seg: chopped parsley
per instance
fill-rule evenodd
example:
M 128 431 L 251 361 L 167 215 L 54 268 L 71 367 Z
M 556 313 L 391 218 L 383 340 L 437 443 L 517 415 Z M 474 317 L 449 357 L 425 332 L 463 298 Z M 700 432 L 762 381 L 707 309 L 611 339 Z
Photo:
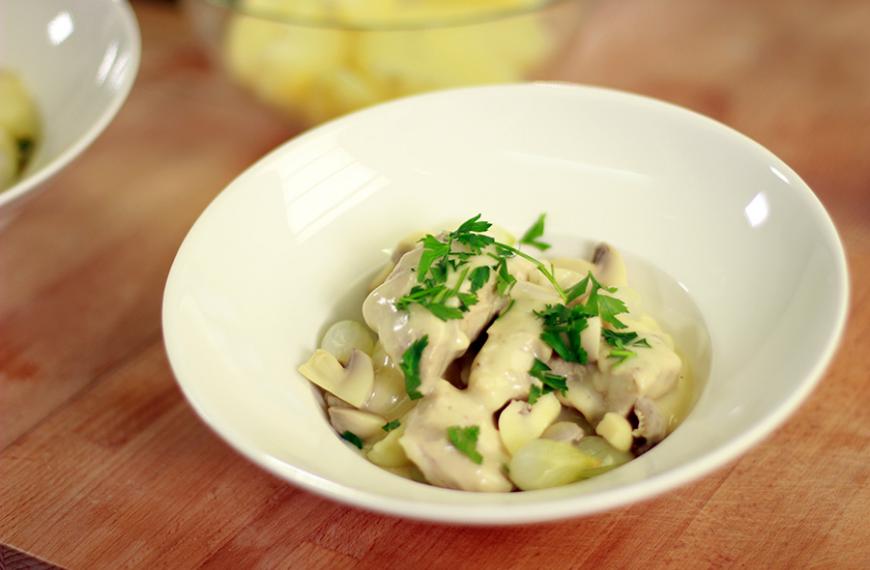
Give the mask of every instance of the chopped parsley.
M 586 364 L 588 360 L 588 355 L 581 345 L 580 336 L 583 330 L 587 328 L 589 315 L 584 305 L 576 305 L 571 307 L 561 304 L 547 306 L 543 311 L 535 311 L 535 315 L 543 320 L 543 329 L 540 338 L 548 345 L 565 361 Z
M 488 281 L 490 277 L 490 266 L 479 266 L 470 273 L 469 279 L 471 286 L 471 293 L 475 293 L 483 287 Z
M 506 257 L 503 256 L 499 258 L 497 266 L 496 283 L 496 289 L 498 294 L 504 296 L 509 294 L 517 280 L 513 275 L 509 273 L 507 266 Z
M 411 400 L 421 399 L 422 395 L 418 390 L 421 384 L 420 371 L 420 361 L 422 354 L 428 343 L 428 334 L 413 343 L 410 346 L 403 354 L 400 364 L 400 368 L 404 374 L 406 392 Z
M 541 385 L 533 384 L 530 389 L 529 400 L 529 404 L 534 404 L 543 395 L 548 393 L 557 391 L 564 395 L 567 393 L 567 380 L 565 376 L 560 375 L 553 373 L 548 365 L 536 358 L 528 374 L 541 381 Z
M 401 424 L 397 418 L 388 422 L 381 427 L 382 431 L 389 432 L 398 428 Z
M 547 305 L 544 310 L 534 312 L 543 322 L 543 329 L 540 338 L 548 345 L 565 361 L 586 364 L 588 360 L 588 355 L 581 345 L 580 336 L 583 330 L 587 328 L 589 318 L 600 317 L 602 321 L 618 329 L 626 328 L 625 324 L 618 319 L 617 315 L 629 312 L 623 301 L 612 296 L 599 294 L 601 290 L 611 293 L 616 292 L 616 288 L 605 288 L 590 271 L 585 277 L 565 292 L 569 304 Z M 588 295 L 585 303 L 577 300 L 584 295 Z M 616 351 L 624 350 L 625 346 L 618 346 Z M 618 351 L 610 355 L 619 355 Z M 634 355 L 629 353 L 625 358 Z
M 492 227 L 491 223 L 481 220 L 478 214 L 464 222 L 454 231 L 442 235 L 443 239 L 430 234 L 421 239 L 423 248 L 417 268 L 416 285 L 405 295 L 396 300 L 396 308 L 407 311 L 411 304 L 418 304 L 442 320 L 461 319 L 471 306 L 478 302 L 477 292 L 495 275 L 496 293 L 507 297 L 517 280 L 508 269 L 507 260 L 515 256 L 522 257 L 535 265 L 554 287 L 561 297 L 567 301 L 565 293 L 555 279 L 553 268 L 548 268 L 539 260 L 509 245 L 498 242 L 492 237 L 484 233 Z M 545 217 L 542 213 L 520 242 L 545 250 L 549 245 L 539 239 L 543 234 Z M 493 266 L 479 266 L 470 272 L 467 266 L 471 257 L 485 254 L 494 259 Z M 455 284 L 449 288 L 448 279 L 452 271 L 458 274 Z M 466 292 L 460 291 L 467 277 L 470 291 Z M 454 249 L 454 244 L 462 246 Z
M 565 361 L 581 364 L 588 364 L 588 355 L 581 345 L 580 335 L 588 326 L 588 319 L 596 316 L 615 330 L 628 328 L 617 316 L 629 312 L 622 300 L 606 293 L 616 293 L 616 287 L 604 287 L 591 272 L 571 287 L 564 290 L 555 278 L 555 268 L 516 248 L 500 242 L 485 233 L 493 226 L 477 214 L 452 231 L 438 237 L 428 234 L 421 241 L 423 248 L 416 272 L 417 284 L 394 303 L 399 310 L 408 310 L 412 304 L 420 305 L 442 321 L 459 320 L 479 301 L 478 292 L 493 279 L 497 295 L 509 296 L 517 280 L 508 267 L 508 260 L 518 256 L 532 263 L 551 284 L 562 300 L 561 304 L 547 306 L 544 310 L 534 312 L 545 322 L 540 338 Z M 403 356 L 401 366 L 406 378 L 406 389 L 413 400 L 419 398 L 419 357 L 426 343 L 420 346 L 412 345 Z M 540 239 L 544 233 L 546 215 L 542 213 L 520 239 L 519 244 L 546 250 L 551 246 Z M 643 346 L 641 340 L 616 342 L 619 337 L 604 338 L 614 348 L 607 356 L 624 360 L 636 354 L 628 346 Z M 470 259 L 481 254 L 492 258 L 494 264 L 469 267 Z M 456 275 L 452 286 L 447 281 L 452 274 Z M 514 305 L 511 299 L 502 316 Z M 467 291 L 461 290 L 467 281 Z
M 363 442 L 359 436 L 350 431 L 345 431 L 339 435 L 340 437 L 349 442 L 359 449 L 363 449 Z
M 477 442 L 480 430 L 479 426 L 474 425 L 469 427 L 451 426 L 447 428 L 447 434 L 449 442 L 460 452 L 468 457 L 473 463 L 480 464 L 483 462 L 483 457 L 477 450 Z
M 636 356 L 636 353 L 628 347 L 642 347 L 651 348 L 648 342 L 645 338 L 640 338 L 636 332 L 617 332 L 606 329 L 602 329 L 602 335 L 607 344 L 614 348 L 608 354 L 609 358 L 619 359 L 619 362 L 614 366 L 617 366 L 629 358 Z
M 520 244 L 529 245 L 538 249 L 544 251 L 550 248 L 551 244 L 541 241 L 539 238 L 543 236 L 544 232 L 545 219 L 546 215 L 542 213 L 535 222 L 525 233 L 520 240 Z

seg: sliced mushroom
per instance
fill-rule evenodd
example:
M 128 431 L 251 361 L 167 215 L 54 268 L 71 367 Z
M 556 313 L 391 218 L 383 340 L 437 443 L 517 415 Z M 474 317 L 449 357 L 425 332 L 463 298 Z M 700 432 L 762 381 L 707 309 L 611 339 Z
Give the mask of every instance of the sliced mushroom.
M 592 261 L 595 266 L 595 274 L 598 280 L 604 285 L 608 287 L 623 287 L 627 285 L 627 272 L 621 254 L 614 248 L 608 244 L 602 243 L 595 248 Z
M 332 425 L 339 434 L 349 431 L 353 433 L 364 440 L 369 440 L 386 434 L 381 427 L 387 422 L 383 417 L 367 412 L 350 408 L 340 408 L 329 408 L 328 413 Z
M 354 409 L 350 404 L 328 392 L 326 392 L 324 398 L 327 408 L 343 408 Z
M 309 380 L 320 387 L 355 407 L 361 407 L 368 399 L 372 391 L 374 380 L 374 373 L 370 357 L 365 353 L 357 349 L 353 351 L 348 363 L 347 367 L 343 367 L 337 359 L 330 353 L 322 349 L 317 349 L 308 361 L 299 366 L 298 371 Z
M 576 423 L 568 421 L 562 421 L 551 424 L 542 434 L 540 438 L 574 444 L 580 441 L 585 435 L 584 430 Z
M 550 426 L 559 414 L 561 406 L 554 393 L 543 395 L 534 405 L 518 400 L 512 401 L 501 413 L 498 420 L 498 426 L 501 439 L 506 449 L 512 454 L 531 440 L 539 438 L 544 431 Z

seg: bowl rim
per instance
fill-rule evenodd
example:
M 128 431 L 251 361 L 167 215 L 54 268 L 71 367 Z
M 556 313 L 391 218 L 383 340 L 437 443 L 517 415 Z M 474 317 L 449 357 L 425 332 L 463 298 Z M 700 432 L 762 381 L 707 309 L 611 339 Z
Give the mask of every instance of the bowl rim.
M 560 82 L 530 82 L 522 83 L 458 88 L 409 96 L 382 103 L 335 119 L 308 130 L 278 146 L 242 172 L 215 197 L 193 225 L 181 245 L 168 274 L 162 305 L 163 339 L 170 367 L 184 395 L 202 421 L 244 457 L 274 475 L 309 492 L 354 507 L 385 515 L 433 523 L 475 526 L 499 526 L 548 522 L 596 514 L 650 499 L 699 479 L 727 465 L 768 436 L 785 422 L 804 401 L 821 380 L 836 353 L 844 334 L 850 297 L 849 271 L 844 247 L 832 219 L 814 192 L 798 174 L 763 145 L 734 129 L 710 117 L 670 102 L 618 89 Z M 818 222 L 820 231 L 835 248 L 838 286 L 832 334 L 828 338 L 817 361 L 796 381 L 794 391 L 770 410 L 767 415 L 747 425 L 743 432 L 712 451 L 664 472 L 627 485 L 596 492 L 594 502 L 585 494 L 543 504 L 512 504 L 460 507 L 456 505 L 394 498 L 348 487 L 315 475 L 250 446 L 232 428 L 213 416 L 179 376 L 179 358 L 166 325 L 170 312 L 178 261 L 189 245 L 191 236 L 207 213 L 237 181 L 262 167 L 288 148 L 300 144 L 359 116 L 389 106 L 405 105 L 409 100 L 457 96 L 461 92 L 519 90 L 571 90 L 620 99 L 627 104 L 665 108 L 682 114 L 686 119 L 727 133 L 737 142 L 777 163 L 779 169 L 795 180 L 795 189 Z M 465 495 L 466 491 L 444 490 Z
M 573 3 L 585 3 L 590 0 L 540 0 L 524 5 L 495 9 L 483 10 L 475 14 L 435 19 L 414 19 L 402 22 L 392 22 L 375 19 L 363 19 L 355 21 L 344 21 L 330 16 L 318 18 L 304 15 L 288 15 L 262 8 L 252 8 L 237 0 L 184 0 L 199 2 L 240 15 L 285 25 L 335 31 L 384 32 L 416 31 L 445 29 L 486 24 L 543 11 L 557 5 Z
M 51 160 L 31 174 L 26 175 L 13 185 L 0 191 L 0 209 L 21 199 L 37 188 L 64 168 L 82 153 L 106 128 L 119 111 L 130 93 L 139 69 L 141 56 L 141 35 L 135 15 L 127 0 L 109 0 L 103 3 L 114 9 L 126 34 L 131 40 L 128 66 L 129 70 L 116 94 L 94 123 L 76 140 Z

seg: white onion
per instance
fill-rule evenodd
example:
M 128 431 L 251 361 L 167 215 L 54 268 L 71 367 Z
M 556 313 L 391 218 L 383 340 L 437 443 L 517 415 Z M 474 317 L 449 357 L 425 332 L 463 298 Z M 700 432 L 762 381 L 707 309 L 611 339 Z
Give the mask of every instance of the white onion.
M 509 475 L 513 482 L 522 490 L 535 490 L 565 485 L 582 479 L 588 471 L 594 469 L 599 465 L 599 461 L 567 443 L 543 439 L 536 439 L 523 446 L 513 456 L 509 465 Z
M 374 334 L 362 323 L 352 320 L 343 320 L 335 323 L 327 330 L 321 342 L 321 348 L 332 354 L 343 365 L 347 365 L 354 348 L 370 355 L 373 350 L 375 342 Z

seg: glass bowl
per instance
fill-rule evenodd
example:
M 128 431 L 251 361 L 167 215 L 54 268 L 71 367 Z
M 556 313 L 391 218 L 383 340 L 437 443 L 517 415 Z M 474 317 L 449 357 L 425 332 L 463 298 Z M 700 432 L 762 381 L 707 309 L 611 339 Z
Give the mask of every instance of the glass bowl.
M 334 0 L 329 2 L 309 0 L 185 0 L 185 12 L 213 60 L 221 66 L 232 80 L 260 100 L 289 117 L 310 125 L 386 100 L 427 91 L 462 86 L 558 78 L 558 61 L 579 30 L 587 0 Z

